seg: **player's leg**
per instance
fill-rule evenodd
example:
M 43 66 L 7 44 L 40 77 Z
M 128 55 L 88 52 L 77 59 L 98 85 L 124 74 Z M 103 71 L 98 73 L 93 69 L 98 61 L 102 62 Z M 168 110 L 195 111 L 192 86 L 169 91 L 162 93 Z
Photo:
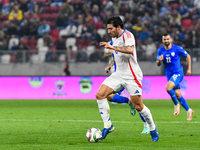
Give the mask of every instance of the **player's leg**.
M 116 101 L 116 97 L 113 96 L 115 96 L 114 92 L 113 94 L 111 94 L 107 97 L 107 101 L 108 99 L 111 103 L 112 102 L 113 105 L 117 105 L 118 103 Z M 114 98 L 113 99 L 113 97 L 114 97 Z
M 118 92 L 118 94 L 124 96 L 122 97 L 126 97 L 124 93 L 124 89 L 126 88 L 122 87 Z M 122 105 L 126 105 L 126 102 L 125 102 L 123 103 L 122 104 Z
M 131 104 L 131 100 L 129 98 L 121 96 L 117 94 L 110 94 L 107 98 L 108 100 L 112 102 L 123 103 L 128 103 L 130 108 L 130 111 L 133 116 L 136 114 L 136 110 L 132 103 Z M 149 128 L 147 123 L 144 119 L 141 114 L 139 114 L 141 118 L 141 119 L 144 123 L 144 128 L 142 132 L 142 134 L 148 134 L 149 132 Z M 117 93 L 121 93 L 124 89 L 124 86 L 123 88 Z
M 190 121 L 192 120 L 192 116 L 194 112 L 189 106 L 186 101 L 181 95 L 180 89 L 179 88 L 175 90 L 176 95 L 178 99 L 178 100 L 182 106 L 187 112 L 187 120 Z
M 126 97 L 121 96 L 118 94 L 110 94 L 107 98 L 108 100 L 112 102 L 123 103 L 129 103 L 129 99 Z
M 111 124 L 109 112 L 110 112 L 110 108 L 106 97 L 112 93 L 113 93 L 113 89 L 112 89 L 106 85 L 102 84 L 99 89 L 97 93 L 96 92 L 96 97 L 97 101 L 100 111 L 101 116 L 104 122 L 104 127 L 110 127 Z
M 114 127 L 112 123 L 111 124 L 110 113 L 110 108 L 107 99 L 108 95 L 109 95 L 115 91 L 117 91 L 121 89 L 122 87 L 120 83 L 120 80 L 114 72 L 113 74 L 109 76 L 109 77 L 104 80 L 99 89 L 97 93 L 96 92 L 96 97 L 100 113 L 104 123 L 104 127 L 102 131 L 102 139 L 105 139 L 108 133 L 112 132 L 114 129 Z
M 142 115 L 144 119 L 148 124 L 150 129 L 150 133 L 152 138 L 152 141 L 158 141 L 159 137 L 158 133 L 157 128 L 153 120 L 152 114 L 151 113 L 149 109 L 143 104 L 142 100 L 142 96 L 140 95 L 133 95 L 135 96 L 131 96 L 131 100 L 135 107 L 138 112 Z
M 136 112 L 136 110 L 131 102 L 132 101 L 128 98 L 123 96 L 118 95 L 124 90 L 124 87 L 120 89 L 119 92 L 114 92 L 116 93 L 120 93 L 118 94 L 110 94 L 107 98 L 109 101 L 119 103 L 128 103 L 130 108 L 131 115 L 135 116 Z
M 128 80 L 130 81 L 125 81 L 125 85 L 124 86 L 129 94 L 131 95 L 131 101 L 133 104 L 136 110 L 142 115 L 144 119 L 148 124 L 150 129 L 150 133 L 152 138 L 152 141 L 158 141 L 159 137 L 157 130 L 157 128 L 153 120 L 152 114 L 151 113 L 149 109 L 143 104 L 142 99 L 142 95 L 141 97 L 142 91 L 142 90 L 136 82 L 132 81 Z
M 106 139 L 105 138 L 109 132 L 113 131 L 114 129 L 114 127 L 111 122 L 110 115 L 110 108 L 107 100 L 107 96 L 114 92 L 115 91 L 106 85 L 102 84 L 99 89 L 97 93 L 96 92 L 96 97 L 100 113 L 101 116 L 104 123 L 104 129 L 102 131 L 102 139 Z
M 130 102 L 129 101 L 129 99 L 124 96 L 120 96 L 120 95 L 124 89 L 124 87 L 122 87 L 118 92 L 114 92 L 114 94 L 109 95 L 107 98 L 108 100 L 112 102 L 113 105 L 115 105 L 119 103 L 123 103 L 122 104 Z M 119 95 L 116 95 L 117 94 Z
M 178 78 L 176 77 L 177 78 L 173 77 L 177 75 L 173 75 L 169 80 L 166 86 L 166 89 L 168 93 L 171 97 L 172 100 L 174 104 L 174 116 L 177 116 L 180 112 L 180 104 L 179 106 L 178 101 L 175 93 L 174 88 L 176 85 L 175 84 L 176 82 L 174 81 Z
M 144 124 L 144 128 L 142 132 L 140 133 L 143 134 L 148 134 L 150 131 L 148 123 L 146 122 L 143 116 L 139 113 L 139 115 Z

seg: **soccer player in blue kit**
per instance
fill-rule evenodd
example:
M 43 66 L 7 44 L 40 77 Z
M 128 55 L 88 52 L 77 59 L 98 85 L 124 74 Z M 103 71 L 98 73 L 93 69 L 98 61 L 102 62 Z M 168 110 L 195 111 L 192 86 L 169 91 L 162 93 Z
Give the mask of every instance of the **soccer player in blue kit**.
M 164 45 L 165 46 L 160 47 L 157 52 L 157 62 L 156 60 L 157 66 L 160 66 L 162 63 L 163 62 L 165 69 L 165 73 L 168 80 L 168 82 L 166 86 L 166 89 L 172 100 L 174 104 L 174 116 L 177 116 L 180 112 L 180 106 L 178 102 L 179 101 L 182 106 L 187 112 L 187 120 L 190 121 L 192 120 L 192 116 L 194 112 L 188 105 L 186 101 L 182 96 L 180 91 L 180 87 L 179 83 L 183 80 L 184 75 L 183 70 L 183 68 L 180 63 L 180 56 L 186 57 L 186 60 L 188 64 L 187 75 L 191 75 L 191 58 L 189 54 L 180 46 L 172 44 L 172 40 L 170 35 L 167 33 L 162 36 L 162 41 Z

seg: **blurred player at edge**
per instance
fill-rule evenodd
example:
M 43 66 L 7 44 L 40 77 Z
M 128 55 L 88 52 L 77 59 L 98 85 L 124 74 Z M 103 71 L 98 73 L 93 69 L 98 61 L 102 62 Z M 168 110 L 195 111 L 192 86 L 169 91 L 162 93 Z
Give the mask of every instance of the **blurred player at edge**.
M 162 41 L 164 45 L 165 46 L 160 47 L 157 52 L 157 62 L 156 60 L 157 66 L 160 66 L 162 63 L 163 62 L 165 69 L 165 73 L 168 80 L 168 82 L 166 86 L 166 89 L 172 100 L 174 104 L 174 116 L 177 116 L 180 112 L 180 104 L 183 106 L 183 107 L 187 112 L 187 120 L 190 121 L 192 120 L 192 116 L 194 112 L 188 105 L 186 102 L 186 101 L 182 96 L 180 91 L 180 87 L 179 83 L 183 80 L 184 75 L 183 70 L 183 68 L 180 63 L 180 56 L 186 57 L 186 60 L 188 64 L 187 75 L 191 75 L 191 58 L 189 54 L 180 46 L 172 44 L 172 40 L 170 35 L 167 33 L 162 36 Z M 181 103 L 179 104 L 178 101 Z
M 108 100 L 113 103 L 113 102 L 116 103 L 128 103 L 130 108 L 131 115 L 135 116 L 136 112 L 135 108 L 131 102 L 132 101 L 128 98 L 124 96 L 120 96 L 121 92 L 122 93 L 124 89 L 124 87 L 121 88 L 119 92 L 115 92 L 111 94 L 107 97 Z M 105 68 L 105 70 L 108 74 L 111 73 L 115 72 L 116 70 L 116 65 L 114 61 L 114 57 L 113 50 L 107 49 L 105 47 L 104 52 L 104 57 L 108 57 L 112 55 L 112 59 L 113 60 L 109 61 L 109 65 Z M 148 134 L 150 131 L 148 124 L 139 112 L 139 115 L 144 124 L 144 128 L 142 132 L 140 133 L 143 134 Z M 112 45 L 112 41 L 108 43 L 110 43 L 110 45 Z
M 119 91 L 123 87 L 126 89 L 130 96 L 132 102 L 135 108 L 143 117 L 147 122 L 149 126 L 152 139 L 152 141 L 158 141 L 159 137 L 157 130 L 156 124 L 154 123 L 153 118 L 149 109 L 143 104 L 142 99 L 142 87 L 141 83 L 143 76 L 143 74 L 137 62 L 137 59 L 135 45 L 135 41 L 134 37 L 132 33 L 124 29 L 124 25 L 122 21 L 119 16 L 113 16 L 107 20 L 107 24 L 108 34 L 112 37 L 113 45 L 111 45 L 107 42 L 100 42 L 100 45 L 108 49 L 114 50 L 114 57 L 116 65 L 116 71 L 114 72 L 108 77 L 104 80 L 96 94 L 96 97 L 101 117 L 104 123 L 104 127 L 102 131 L 102 139 L 105 139 L 108 133 L 112 132 L 115 128 L 111 122 L 110 115 L 110 108 L 107 99 L 108 95 L 112 94 L 115 91 Z

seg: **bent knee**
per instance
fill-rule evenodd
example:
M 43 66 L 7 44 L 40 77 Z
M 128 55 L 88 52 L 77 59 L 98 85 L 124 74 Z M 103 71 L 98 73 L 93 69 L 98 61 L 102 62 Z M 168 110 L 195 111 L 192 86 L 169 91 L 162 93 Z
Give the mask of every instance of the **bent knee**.
M 169 81 L 166 86 L 167 87 L 165 87 L 167 91 L 168 91 L 172 90 L 175 86 L 175 84 L 171 81 Z
M 105 96 L 100 94 L 100 93 L 97 92 L 96 95 L 96 99 L 99 100 L 106 98 Z
M 172 89 L 168 86 L 164 87 L 166 88 L 166 91 L 170 91 Z

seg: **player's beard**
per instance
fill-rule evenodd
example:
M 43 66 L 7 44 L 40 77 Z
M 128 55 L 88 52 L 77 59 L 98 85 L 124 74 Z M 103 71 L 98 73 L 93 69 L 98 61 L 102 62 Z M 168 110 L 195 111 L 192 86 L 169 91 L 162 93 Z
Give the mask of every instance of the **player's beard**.
M 164 44 L 166 48 L 167 46 L 167 49 L 170 44 L 169 42 L 165 43 Z
M 110 32 L 110 36 L 114 38 L 118 38 L 118 33 L 117 28 L 113 33 L 112 31 L 112 35 Z

